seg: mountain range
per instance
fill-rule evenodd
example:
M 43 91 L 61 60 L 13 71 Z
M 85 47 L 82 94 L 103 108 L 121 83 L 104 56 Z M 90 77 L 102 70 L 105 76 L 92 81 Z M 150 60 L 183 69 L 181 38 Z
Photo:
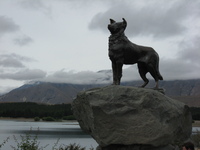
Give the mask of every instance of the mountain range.
M 30 84 L 26 84 L 9 92 L 9 93 L 0 96 L 0 102 L 34 102 L 41 103 L 52 104 L 71 103 L 76 96 L 78 92 L 93 88 L 105 86 L 109 85 L 107 84 L 75 84 L 61 83 L 39 82 L 35 82 Z M 183 80 L 165 81 L 161 81 L 160 84 L 160 88 L 163 88 L 165 92 L 165 95 L 177 100 L 181 101 L 185 103 L 190 106 L 196 107 L 200 107 L 200 79 L 195 79 L 191 80 Z M 131 81 L 129 82 L 124 82 L 123 81 L 122 86 L 138 86 L 142 84 L 142 81 Z M 153 87 L 155 83 L 153 82 L 155 81 L 150 81 L 150 82 L 147 88 Z

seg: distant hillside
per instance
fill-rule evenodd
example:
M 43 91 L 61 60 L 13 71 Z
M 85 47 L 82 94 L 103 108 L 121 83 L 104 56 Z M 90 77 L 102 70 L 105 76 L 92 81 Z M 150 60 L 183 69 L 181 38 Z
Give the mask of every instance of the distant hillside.
M 0 102 L 34 102 L 41 103 L 54 104 L 67 103 L 71 103 L 73 99 L 74 98 L 75 98 L 78 92 L 87 89 L 92 88 L 96 86 L 96 87 L 99 85 L 79 85 L 60 83 L 53 83 L 39 82 L 41 83 L 24 85 L 16 89 L 15 89 L 8 93 L 4 95 L 0 96 Z
M 76 84 L 56 83 L 37 82 L 33 84 L 27 84 L 15 89 L 8 93 L 4 95 L 0 96 L 0 102 L 26 102 L 24 101 L 30 102 L 45 103 L 50 104 L 71 103 L 72 101 L 76 96 L 78 92 L 89 89 L 97 87 L 105 86 L 107 85 L 100 84 L 80 85 Z M 189 105 L 190 106 L 196 106 L 200 107 L 200 79 L 195 79 L 197 80 L 182 80 L 168 81 L 164 81 L 160 82 L 160 87 L 165 89 L 165 94 L 168 96 L 183 102 Z M 138 86 L 142 84 L 142 81 L 132 81 L 130 82 L 122 83 L 122 85 L 127 86 Z M 154 87 L 155 82 L 151 81 L 148 87 Z
M 160 87 L 165 89 L 165 94 L 168 96 L 197 96 L 199 95 L 200 97 L 200 79 L 194 79 L 192 80 L 183 80 L 165 81 L 160 81 L 159 84 Z M 138 86 L 142 84 L 144 82 L 140 81 L 133 81 L 131 82 L 123 83 L 123 85 Z M 155 86 L 155 82 L 151 80 L 147 87 L 153 87 Z

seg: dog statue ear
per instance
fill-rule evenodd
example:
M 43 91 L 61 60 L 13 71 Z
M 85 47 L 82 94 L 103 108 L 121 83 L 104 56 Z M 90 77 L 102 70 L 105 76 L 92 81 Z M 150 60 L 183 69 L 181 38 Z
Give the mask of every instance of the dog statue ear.
M 110 19 L 110 24 L 117 22 L 116 21 L 112 19 Z
M 125 19 L 123 17 L 122 19 L 124 24 L 127 25 L 127 23 Z

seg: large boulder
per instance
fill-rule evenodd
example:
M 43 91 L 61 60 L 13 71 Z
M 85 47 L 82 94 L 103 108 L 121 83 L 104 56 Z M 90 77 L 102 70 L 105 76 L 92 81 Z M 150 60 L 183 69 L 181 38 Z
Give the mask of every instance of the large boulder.
M 177 141 L 183 141 L 189 138 L 191 134 L 192 128 L 192 121 L 191 114 L 187 105 L 172 99 L 155 90 L 151 89 L 139 88 L 134 87 L 116 86 L 112 85 L 101 88 L 97 88 L 85 91 L 78 94 L 76 99 L 72 102 L 72 107 L 74 114 L 83 130 L 88 133 L 96 140 L 100 147 L 104 147 L 112 145 L 124 145 L 128 146 L 133 145 L 148 145 L 156 147 L 160 147 L 171 144 Z

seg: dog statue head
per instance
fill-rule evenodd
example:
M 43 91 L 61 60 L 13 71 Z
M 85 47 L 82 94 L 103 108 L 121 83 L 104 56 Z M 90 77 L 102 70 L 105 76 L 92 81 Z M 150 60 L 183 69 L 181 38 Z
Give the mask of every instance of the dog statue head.
M 120 22 L 116 22 L 115 20 L 111 19 L 110 20 L 110 24 L 108 24 L 108 29 L 111 33 L 112 34 L 123 33 L 126 28 L 127 24 L 126 20 L 123 18 L 121 19 L 124 21 Z

